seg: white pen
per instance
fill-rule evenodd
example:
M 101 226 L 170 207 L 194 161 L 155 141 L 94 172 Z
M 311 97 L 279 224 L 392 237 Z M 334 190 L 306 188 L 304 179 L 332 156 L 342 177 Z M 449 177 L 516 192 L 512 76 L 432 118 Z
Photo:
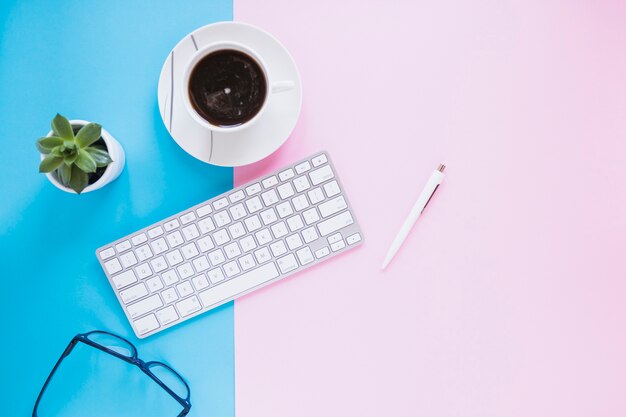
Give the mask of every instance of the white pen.
M 389 264 L 405 240 L 413 226 L 441 183 L 445 176 L 443 173 L 446 165 L 440 164 L 438 168 L 433 172 L 428 181 L 403 224 L 387 253 L 386 257 L 381 268 L 384 269 Z

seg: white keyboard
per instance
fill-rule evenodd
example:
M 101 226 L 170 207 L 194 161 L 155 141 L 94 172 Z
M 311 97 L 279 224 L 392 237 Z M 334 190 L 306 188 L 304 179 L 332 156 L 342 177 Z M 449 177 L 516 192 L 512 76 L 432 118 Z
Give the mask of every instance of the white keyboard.
M 362 240 L 362 233 L 327 153 L 320 153 L 267 176 L 251 182 L 97 249 L 96 255 L 134 331 L 139 338 L 144 338 L 322 261 L 358 245 Z

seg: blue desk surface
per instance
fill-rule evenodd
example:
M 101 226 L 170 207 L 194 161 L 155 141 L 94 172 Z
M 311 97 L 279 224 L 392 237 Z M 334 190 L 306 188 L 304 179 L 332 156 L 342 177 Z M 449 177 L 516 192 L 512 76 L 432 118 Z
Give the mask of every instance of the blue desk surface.
M 232 0 L 143 1 L 27 1 L 3 0 L 0 10 L 0 156 L 2 171 L 0 178 L 0 254 L 3 286 L 0 303 L 2 317 L 0 415 L 29 416 L 40 387 L 73 334 L 103 328 L 127 337 L 137 345 L 141 358 L 166 361 L 187 378 L 192 390 L 192 416 L 234 416 L 233 303 L 143 341 L 136 339 L 95 257 L 94 250 L 101 245 L 232 188 L 232 169 L 212 167 L 185 154 L 171 139 L 161 122 L 157 107 L 157 83 L 161 66 L 170 49 L 189 31 L 212 22 L 232 19 Z M 97 121 L 124 145 L 128 164 L 119 179 L 99 191 L 79 196 L 67 194 L 53 187 L 38 171 L 38 156 L 34 143 L 37 138 L 46 134 L 56 111 L 73 118 Z

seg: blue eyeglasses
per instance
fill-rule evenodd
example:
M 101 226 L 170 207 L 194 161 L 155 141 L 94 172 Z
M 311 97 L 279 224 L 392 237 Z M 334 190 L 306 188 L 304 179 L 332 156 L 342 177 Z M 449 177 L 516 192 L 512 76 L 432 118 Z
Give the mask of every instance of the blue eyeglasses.
M 155 361 L 145 362 L 138 358 L 136 347 L 130 342 L 122 337 L 103 331 L 92 331 L 87 333 L 77 335 L 72 339 L 55 365 L 45 382 L 37 398 L 33 411 L 32 417 L 49 417 L 39 410 L 43 399 L 45 403 L 45 392 L 61 364 L 79 344 L 84 344 L 121 360 L 138 368 L 161 388 L 183 408 L 177 417 L 185 417 L 191 409 L 189 386 L 177 372 L 164 363 Z M 72 398 L 73 393 L 67 393 L 68 403 Z

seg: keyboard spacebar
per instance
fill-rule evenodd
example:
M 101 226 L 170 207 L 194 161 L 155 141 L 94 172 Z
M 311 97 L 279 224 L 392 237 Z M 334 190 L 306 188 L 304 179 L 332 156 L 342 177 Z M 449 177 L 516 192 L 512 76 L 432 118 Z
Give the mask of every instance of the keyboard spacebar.
M 233 279 L 220 284 L 205 291 L 198 294 L 205 308 L 210 307 L 222 301 L 233 297 L 243 292 L 253 288 L 279 276 L 279 273 L 273 261 L 256 269 L 247 272 Z

